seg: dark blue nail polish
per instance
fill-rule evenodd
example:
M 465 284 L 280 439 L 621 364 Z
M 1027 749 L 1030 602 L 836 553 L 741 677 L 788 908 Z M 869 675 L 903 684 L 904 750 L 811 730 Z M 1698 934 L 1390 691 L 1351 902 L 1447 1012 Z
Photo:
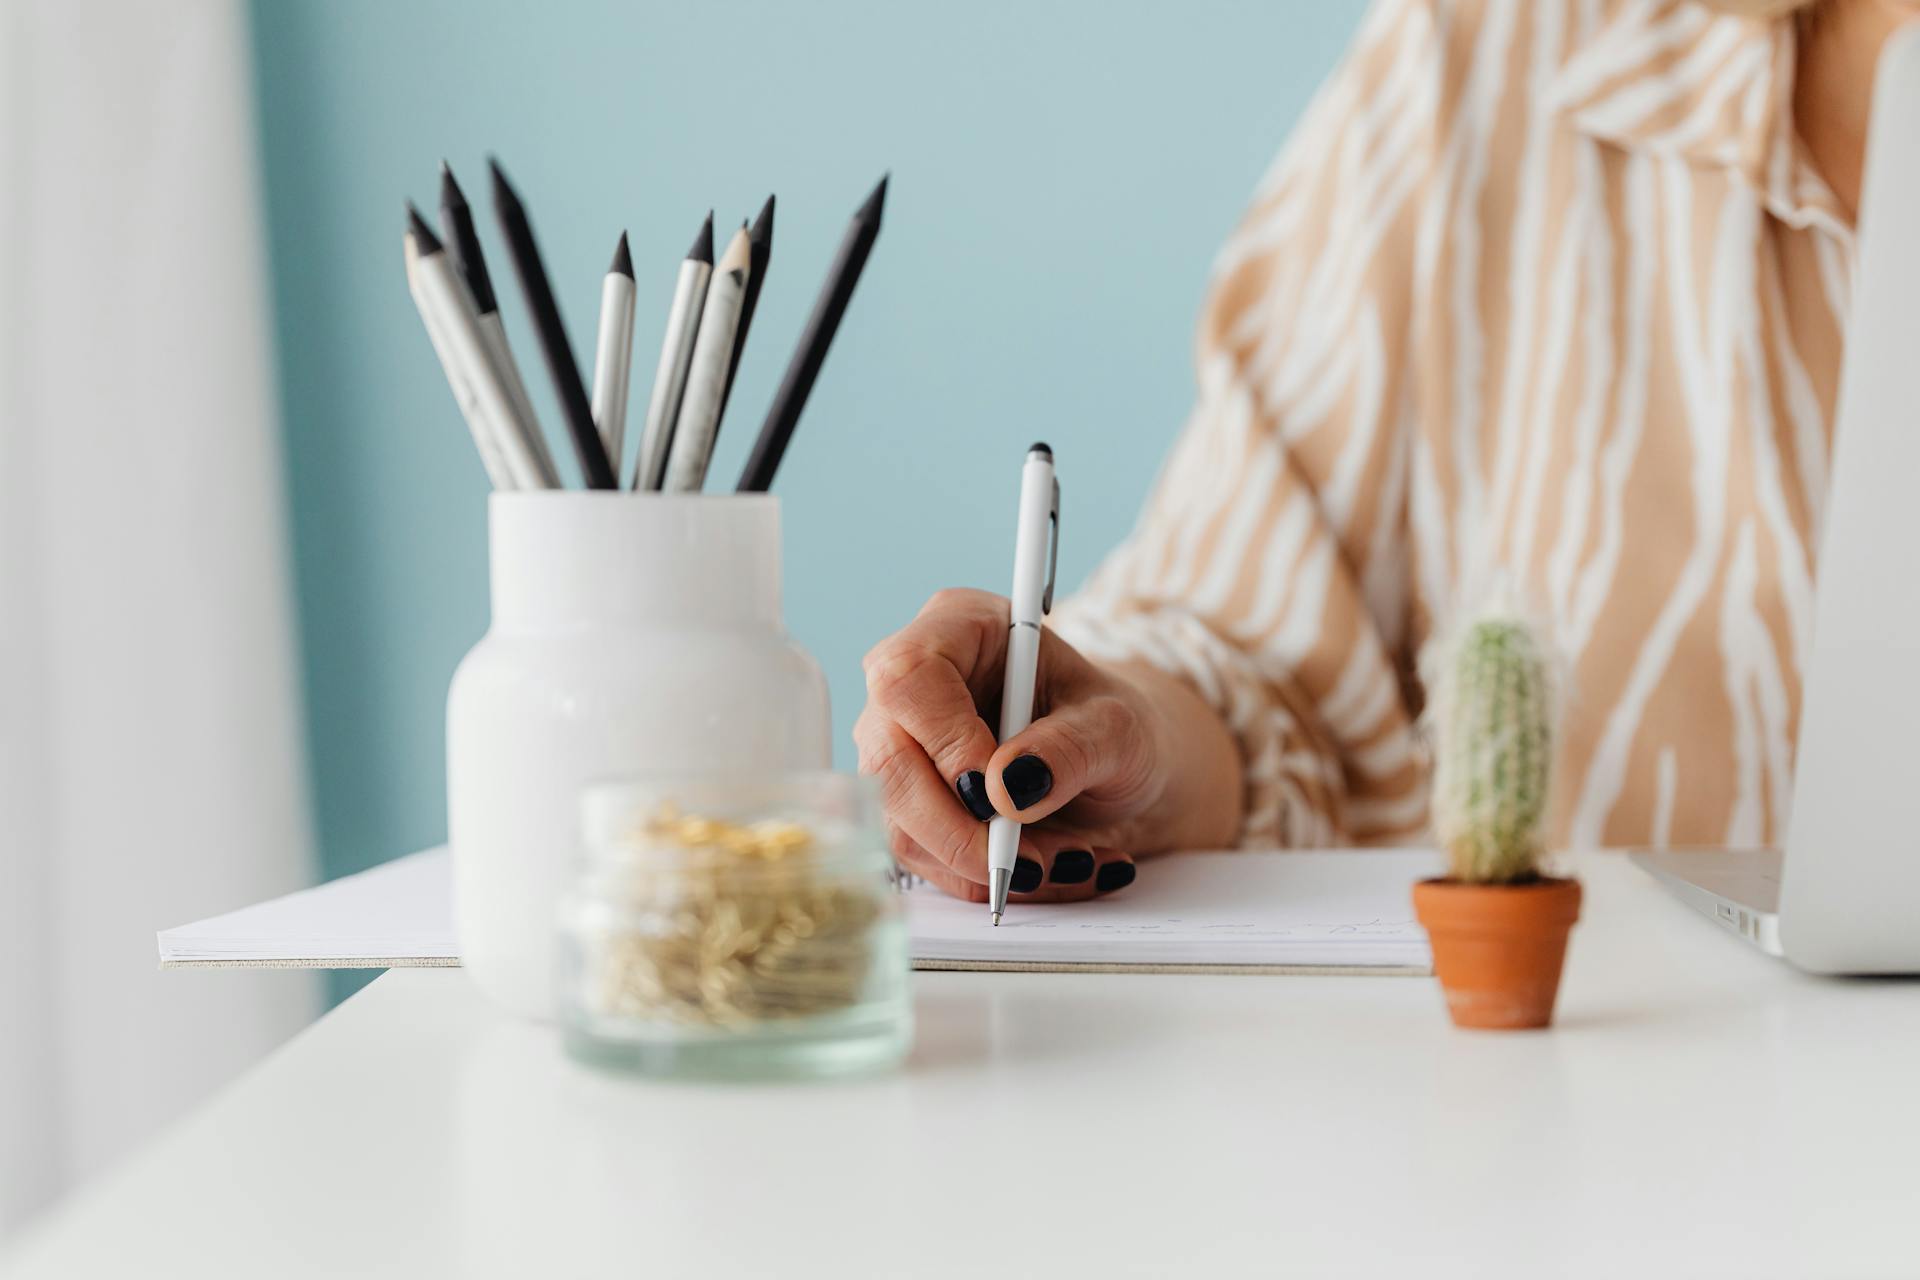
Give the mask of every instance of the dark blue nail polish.
M 955 786 L 957 794 L 971 814 L 984 823 L 996 815 L 988 794 L 984 774 L 977 769 L 963 773 L 956 781 Z
M 1009 882 L 1009 887 L 1013 892 L 1028 893 L 1039 887 L 1043 873 L 1041 866 L 1037 861 L 1023 857 L 1018 857 Z
M 1095 868 L 1095 860 L 1092 852 L 1080 850 L 1068 850 L 1056 854 L 1051 868 L 1050 879 L 1053 884 L 1070 885 L 1081 884 L 1092 878 Z
M 1044 799 L 1051 790 L 1053 779 L 1050 768 L 1037 755 L 1021 755 L 1005 766 L 1002 772 L 1003 784 L 1016 807 L 1024 810 Z
M 1096 889 L 1105 894 L 1125 887 L 1133 882 L 1137 874 L 1135 865 L 1129 861 L 1116 861 L 1108 863 L 1100 868 L 1096 880 Z

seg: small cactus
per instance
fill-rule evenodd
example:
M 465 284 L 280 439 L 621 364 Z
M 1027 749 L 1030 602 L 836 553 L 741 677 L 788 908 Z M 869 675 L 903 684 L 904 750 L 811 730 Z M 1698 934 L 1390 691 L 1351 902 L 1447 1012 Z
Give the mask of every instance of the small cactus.
M 1552 675 L 1546 647 L 1534 629 L 1514 611 L 1499 608 L 1472 619 L 1439 646 L 1429 678 L 1435 756 L 1432 807 L 1434 829 L 1451 861 L 1453 879 L 1465 883 L 1502 884 L 1531 879 L 1538 874 L 1551 775 L 1555 708 Z

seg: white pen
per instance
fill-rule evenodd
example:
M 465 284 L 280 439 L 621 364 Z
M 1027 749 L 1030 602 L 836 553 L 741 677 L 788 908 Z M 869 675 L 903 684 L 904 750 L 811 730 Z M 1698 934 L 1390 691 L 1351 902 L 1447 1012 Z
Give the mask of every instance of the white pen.
M 719 426 L 719 412 L 731 360 L 733 340 L 741 313 L 746 285 L 750 275 L 750 241 L 744 222 L 714 267 L 700 319 L 678 419 L 674 427 L 663 487 L 665 492 L 698 493 L 703 486 Z
M 627 236 L 623 231 L 604 282 L 591 402 L 592 415 L 616 477 L 621 470 L 635 311 L 635 286 Z
M 707 290 L 712 272 L 712 216 L 710 211 L 693 245 L 681 265 L 667 319 L 660 355 L 648 404 L 631 489 L 638 490 L 659 490 L 662 484 Z
M 1010 618 L 998 739 L 1004 744 L 1031 724 L 1042 626 L 1052 602 L 1058 550 L 1059 492 L 1051 449 L 1044 443 L 1033 444 L 1023 466 L 1018 514 Z M 1004 913 L 1019 846 L 1020 823 L 998 815 L 988 823 L 988 857 L 991 922 L 998 926 Z

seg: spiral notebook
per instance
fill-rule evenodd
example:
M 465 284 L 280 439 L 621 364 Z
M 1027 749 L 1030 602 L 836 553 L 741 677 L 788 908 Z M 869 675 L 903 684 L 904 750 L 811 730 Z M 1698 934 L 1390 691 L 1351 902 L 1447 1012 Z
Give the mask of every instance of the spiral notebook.
M 1193 853 L 1143 860 L 1138 880 L 1124 891 L 1072 904 L 1012 904 L 1000 927 L 991 926 L 984 905 L 954 900 L 923 884 L 906 891 L 911 953 L 916 967 L 932 969 L 1070 971 L 1426 973 L 1430 962 L 1425 936 L 1411 916 L 1410 886 L 1439 869 L 1439 855 L 1423 850 Z M 457 965 L 448 851 L 439 847 L 353 876 L 158 934 L 160 961 L 166 967 L 248 967 L 377 968 Z

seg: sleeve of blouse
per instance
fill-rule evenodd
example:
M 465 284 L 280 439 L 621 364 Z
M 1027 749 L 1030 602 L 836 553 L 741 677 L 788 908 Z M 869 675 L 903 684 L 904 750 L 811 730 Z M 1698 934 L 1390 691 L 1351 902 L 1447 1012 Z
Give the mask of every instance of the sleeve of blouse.
M 1247 782 L 1243 846 L 1320 847 L 1410 838 L 1426 825 L 1425 769 L 1413 730 L 1413 686 L 1403 647 L 1409 632 L 1405 508 L 1412 436 L 1408 341 L 1418 253 L 1419 209 L 1433 165 L 1439 39 L 1427 0 L 1377 0 L 1346 60 L 1319 94 L 1217 261 L 1197 340 L 1198 400 L 1133 532 L 1052 620 L 1063 636 L 1095 660 L 1147 662 L 1189 683 L 1219 714 L 1239 744 Z

